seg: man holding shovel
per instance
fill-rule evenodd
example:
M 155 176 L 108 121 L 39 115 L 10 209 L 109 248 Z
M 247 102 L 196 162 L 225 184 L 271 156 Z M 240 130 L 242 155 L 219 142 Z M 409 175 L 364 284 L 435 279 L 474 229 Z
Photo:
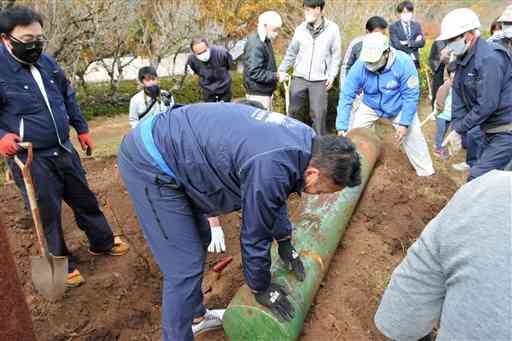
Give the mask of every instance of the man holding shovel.
M 47 42 L 42 32 L 43 22 L 41 15 L 26 7 L 15 6 L 0 12 L 0 34 L 2 42 L 0 46 L 0 124 L 0 154 L 10 158 L 17 154 L 23 163 L 27 160 L 27 151 L 18 145 L 22 142 L 30 142 L 33 147 L 33 160 L 31 170 L 43 227 L 49 251 L 54 257 L 68 257 L 69 263 L 67 285 L 71 287 L 79 286 L 84 280 L 77 268 L 77 259 L 71 255 L 64 240 L 61 222 L 61 205 L 63 200 L 71 207 L 75 215 L 77 225 L 86 233 L 90 244 L 89 252 L 94 255 L 124 255 L 129 249 L 127 244 L 114 237 L 111 229 L 99 207 L 94 194 L 89 188 L 78 154 L 69 140 L 69 131 L 70 125 L 77 131 L 82 149 L 91 152 L 93 147 L 87 124 L 76 101 L 75 92 L 70 86 L 63 71 L 51 57 L 42 52 Z M 22 176 L 18 174 L 14 176 L 18 188 L 23 188 Z M 16 173 L 21 171 L 16 168 L 12 168 Z

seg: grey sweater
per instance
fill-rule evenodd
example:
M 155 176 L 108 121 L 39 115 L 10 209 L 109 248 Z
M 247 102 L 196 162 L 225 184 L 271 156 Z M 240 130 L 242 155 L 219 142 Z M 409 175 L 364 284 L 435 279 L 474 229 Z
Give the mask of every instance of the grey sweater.
M 304 79 L 308 81 L 313 81 L 334 80 L 338 73 L 341 62 L 341 40 L 339 28 L 337 24 L 324 18 L 324 30 L 314 39 L 305 22 L 297 27 L 282 63 L 279 67 L 279 72 L 287 72 L 289 68 L 293 65 L 294 69 L 293 75 Z
M 512 172 L 492 171 L 466 184 L 460 189 L 436 218 L 431 221 L 418 240 L 410 248 L 406 257 L 393 273 L 390 284 L 386 290 L 375 317 L 375 322 L 380 331 L 392 340 L 418 340 L 431 331 L 434 321 L 441 321 L 437 341 L 470 341 L 474 340 L 503 341 L 512 339 L 512 285 L 512 266 L 511 262 L 512 252 L 511 234 L 512 224 Z

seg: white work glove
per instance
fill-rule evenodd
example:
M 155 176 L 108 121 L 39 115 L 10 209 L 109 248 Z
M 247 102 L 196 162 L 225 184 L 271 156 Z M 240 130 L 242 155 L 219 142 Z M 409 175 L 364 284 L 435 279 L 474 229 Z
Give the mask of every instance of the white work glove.
M 462 137 L 454 130 L 452 130 L 452 131 L 446 138 L 442 144 L 442 147 L 446 147 L 448 144 L 448 147 L 449 155 L 452 156 L 458 153 L 462 148 Z
M 208 252 L 212 253 L 216 252 L 217 253 L 224 252 L 226 251 L 224 234 L 221 226 L 215 226 L 211 227 L 211 235 L 212 237 L 211 242 L 208 248 Z
M 289 80 L 290 78 L 290 77 L 287 73 L 283 72 L 278 72 L 278 76 L 279 82 L 284 82 Z

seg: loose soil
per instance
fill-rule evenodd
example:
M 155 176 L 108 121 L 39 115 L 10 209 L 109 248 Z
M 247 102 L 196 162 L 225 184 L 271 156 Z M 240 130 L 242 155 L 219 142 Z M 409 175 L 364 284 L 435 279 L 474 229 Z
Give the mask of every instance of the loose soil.
M 87 281 L 83 286 L 68 291 L 63 300 L 53 303 L 45 301 L 34 290 L 30 278 L 29 255 L 37 254 L 35 237 L 31 230 L 19 229 L 23 219 L 21 199 L 14 186 L 4 186 L 0 192 L 0 211 L 15 259 L 19 278 L 31 312 L 35 331 L 40 341 L 114 341 L 158 341 L 161 335 L 160 312 L 162 276 L 152 257 L 139 227 L 126 191 L 118 175 L 113 156 L 100 159 L 83 160 L 90 184 L 115 232 L 123 235 L 131 246 L 131 251 L 124 257 L 92 257 L 87 252 L 87 242 L 84 235 L 76 226 L 71 210 L 65 206 L 63 212 L 63 223 L 68 247 L 80 258 L 79 267 Z M 394 146 L 389 133 L 385 135 L 382 154 L 345 236 L 335 255 L 312 308 L 306 320 L 301 340 L 385 340 L 373 325 L 373 316 L 393 270 L 425 226 L 442 208 L 456 189 L 455 183 L 442 173 L 429 178 L 418 178 L 403 153 Z M 218 280 L 210 268 L 225 255 L 208 255 L 204 285 L 206 306 L 215 308 L 226 306 L 243 282 L 240 261 L 239 225 L 240 221 L 239 212 L 220 217 L 226 235 L 227 253 L 235 258 Z M 300 219 L 300 198 L 290 200 L 290 211 L 293 219 Z M 202 334 L 197 340 L 227 340 L 222 331 Z

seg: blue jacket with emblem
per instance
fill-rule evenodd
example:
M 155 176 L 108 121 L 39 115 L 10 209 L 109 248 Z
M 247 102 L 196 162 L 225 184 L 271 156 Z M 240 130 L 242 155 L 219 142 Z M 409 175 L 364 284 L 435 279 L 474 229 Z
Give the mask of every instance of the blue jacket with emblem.
M 20 125 L 23 120 L 24 133 L 23 140 L 32 143 L 35 150 L 48 150 L 59 147 L 59 143 L 70 148 L 69 135 L 69 124 L 73 126 L 79 134 L 88 132 L 88 125 L 80 110 L 76 100 L 75 93 L 61 68 L 50 56 L 43 54 L 35 65 L 40 72 L 52 111 L 49 111 L 43 96 L 35 80 L 32 75 L 29 67 L 15 60 L 3 44 L 0 44 L 0 92 L 0 139 L 8 133 L 20 134 Z
M 462 59 L 458 60 L 452 91 L 452 120 L 454 130 L 460 134 L 465 134 L 474 127 L 481 126 L 482 130 L 486 130 L 511 123 L 512 119 L 512 61 L 505 48 L 497 44 L 487 42 L 479 37 L 475 44 Z
M 304 191 L 304 173 L 311 158 L 314 130 L 298 121 L 280 114 L 268 112 L 244 105 L 228 103 L 190 105 L 176 108 L 154 117 L 153 140 L 166 165 L 174 172 L 178 183 L 198 211 L 212 216 L 242 209 L 241 239 L 243 266 L 246 282 L 252 290 L 265 290 L 270 283 L 271 247 L 273 239 L 280 240 L 290 236 L 292 227 L 288 217 L 287 200 L 291 193 Z M 141 139 L 138 128 L 131 133 L 133 137 Z
M 364 62 L 358 60 L 351 68 L 343 84 L 343 88 L 341 91 L 337 112 L 336 127 L 337 131 L 347 131 L 349 128 L 350 117 L 352 109 L 352 105 L 359 91 L 363 91 L 363 103 L 374 110 L 378 116 L 390 119 L 394 118 L 401 112 L 403 113 L 401 117 L 400 124 L 408 127 L 412 122 L 416 113 L 419 97 L 419 86 L 417 70 L 410 56 L 403 52 L 391 49 L 387 65 L 381 73 L 371 72 L 366 68 Z

